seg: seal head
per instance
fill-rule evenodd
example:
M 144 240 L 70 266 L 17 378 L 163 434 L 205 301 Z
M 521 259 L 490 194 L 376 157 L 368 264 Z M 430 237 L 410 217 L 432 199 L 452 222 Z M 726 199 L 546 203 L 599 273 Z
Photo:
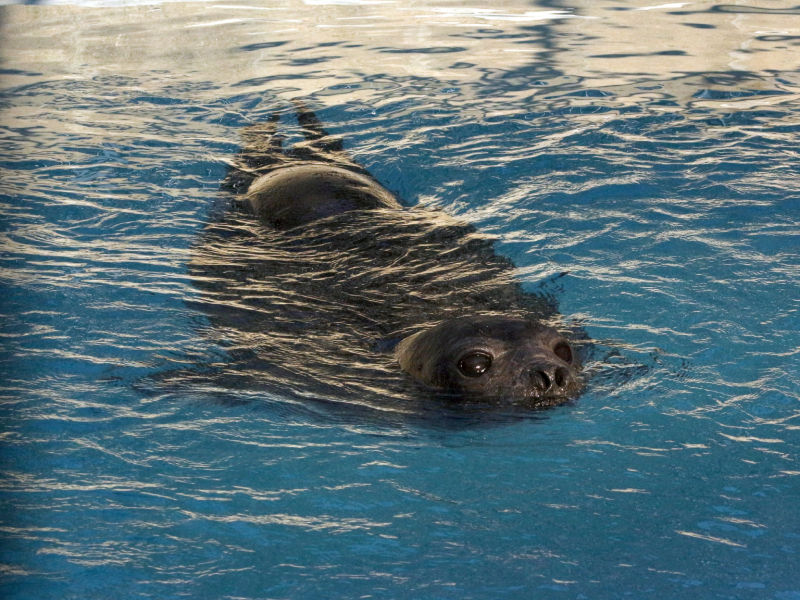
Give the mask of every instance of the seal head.
M 498 316 L 483 316 L 479 317 L 453 319 L 408 337 L 398 344 L 395 353 L 401 368 L 421 382 L 432 387 L 461 394 L 468 398 L 524 400 L 539 405 L 556 405 L 578 395 L 582 388 L 580 358 L 569 341 L 554 328 L 522 319 Z

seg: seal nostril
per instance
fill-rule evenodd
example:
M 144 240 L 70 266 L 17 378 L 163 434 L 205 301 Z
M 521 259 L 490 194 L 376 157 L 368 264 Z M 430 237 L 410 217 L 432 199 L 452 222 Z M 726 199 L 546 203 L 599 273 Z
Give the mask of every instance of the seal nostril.
M 568 379 L 568 373 L 565 368 L 560 367 L 556 369 L 554 376 L 555 382 L 558 387 L 563 387 Z
M 531 370 L 529 374 L 533 387 L 542 393 L 547 391 L 551 387 L 551 382 L 549 376 L 545 372 L 541 371 L 535 371 Z

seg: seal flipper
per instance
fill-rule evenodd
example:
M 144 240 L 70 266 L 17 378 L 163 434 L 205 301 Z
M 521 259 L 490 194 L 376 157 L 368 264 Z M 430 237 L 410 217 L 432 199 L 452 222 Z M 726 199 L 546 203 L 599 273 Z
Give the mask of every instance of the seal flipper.
M 281 117 L 276 113 L 271 115 L 268 121 L 246 127 L 242 132 L 242 147 L 221 186 L 222 189 L 232 191 L 238 194 L 246 192 L 251 184 L 261 175 L 267 171 L 287 163 L 288 158 L 282 149 L 283 135 L 277 134 L 277 123 Z
M 333 136 L 324 128 L 322 123 L 315 113 L 310 109 L 300 99 L 293 99 L 298 122 L 302 128 L 305 142 L 297 144 L 288 152 L 289 156 L 299 160 L 332 164 L 354 172 L 369 178 L 380 185 L 378 181 L 363 167 L 352 159 L 344 149 L 342 138 L 337 136 Z
M 352 210 L 369 210 L 379 208 L 402 208 L 398 200 L 367 171 L 350 158 L 344 150 L 341 139 L 329 135 L 316 115 L 299 100 L 293 100 L 297 115 L 305 140 L 286 152 L 282 150 L 283 136 L 276 133 L 279 116 L 274 113 L 267 122 L 249 126 L 242 132 L 243 146 L 221 187 L 240 195 L 233 205 L 250 211 L 263 222 L 277 229 L 283 230 Z
M 303 129 L 303 134 L 308 144 L 305 148 L 310 148 L 318 152 L 327 153 L 334 153 L 345 152 L 341 137 L 332 137 L 324 128 L 321 122 L 313 111 L 312 111 L 301 101 L 296 99 L 292 101 L 296 109 L 297 118 L 299 123 Z

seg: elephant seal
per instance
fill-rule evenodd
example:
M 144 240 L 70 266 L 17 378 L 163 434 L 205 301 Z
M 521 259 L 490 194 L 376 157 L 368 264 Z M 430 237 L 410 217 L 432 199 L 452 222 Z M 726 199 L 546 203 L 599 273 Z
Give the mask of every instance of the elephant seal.
M 328 134 L 314 113 L 296 101 L 296 116 L 305 140 L 284 151 L 277 129 L 279 114 L 242 132 L 243 143 L 221 187 L 234 193 L 233 203 L 209 223 L 195 247 L 189 269 L 195 286 L 201 290 L 200 306 L 209 319 L 208 331 L 233 358 L 227 375 L 256 389 L 276 385 L 305 397 L 313 395 L 376 406 L 411 406 L 413 398 L 444 398 L 456 404 L 554 406 L 577 396 L 582 388 L 581 349 L 586 339 L 580 328 L 566 326 L 552 297 L 525 292 L 513 275 L 514 263 L 494 252 L 492 239 L 438 210 L 406 206 L 344 151 L 341 140 Z

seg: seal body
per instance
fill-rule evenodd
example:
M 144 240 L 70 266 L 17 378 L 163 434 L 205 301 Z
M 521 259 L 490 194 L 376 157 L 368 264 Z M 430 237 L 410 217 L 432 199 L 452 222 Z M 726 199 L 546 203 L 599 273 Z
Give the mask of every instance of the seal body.
M 406 206 L 344 152 L 341 141 L 328 135 L 314 114 L 297 102 L 297 117 L 307 140 L 284 152 L 276 127 L 278 117 L 244 130 L 242 148 L 222 187 L 235 192 L 235 203 L 207 226 L 194 250 L 189 272 L 202 295 L 198 304 L 209 319 L 208 333 L 230 354 L 225 376 L 257 388 L 278 386 L 298 393 L 373 405 L 412 406 L 414 398 L 439 396 L 461 403 L 522 403 L 535 406 L 560 404 L 581 391 L 580 330 L 566 327 L 552 297 L 526 293 L 514 276 L 514 264 L 494 252 L 492 239 L 440 211 Z
M 367 210 L 379 208 L 402 208 L 395 197 L 372 179 L 344 168 L 322 163 L 301 163 L 273 170 L 255 180 L 248 189 L 246 197 L 249 208 L 261 221 L 281 230 L 289 229 L 319 219 L 354 210 Z

